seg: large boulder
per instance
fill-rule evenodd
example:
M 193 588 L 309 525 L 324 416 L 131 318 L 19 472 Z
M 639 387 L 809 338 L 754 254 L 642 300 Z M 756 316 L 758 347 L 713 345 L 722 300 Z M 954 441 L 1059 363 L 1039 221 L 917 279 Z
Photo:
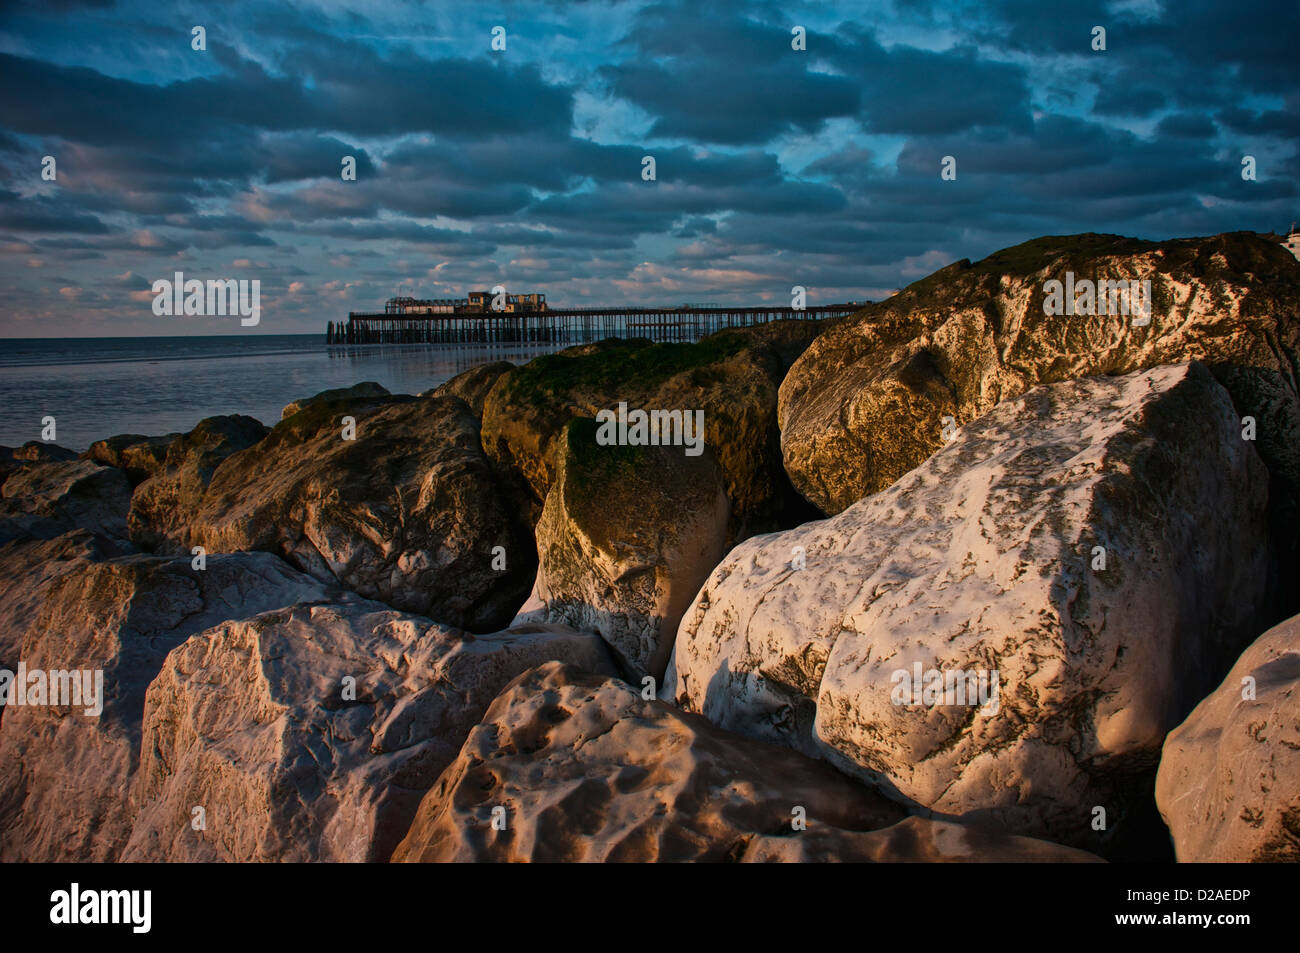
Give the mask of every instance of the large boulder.
M 376 382 L 362 382 L 349 387 L 329 389 L 318 393 L 311 397 L 292 401 L 282 409 L 281 420 L 287 419 L 310 407 L 325 403 L 336 403 L 342 401 L 369 401 L 377 403 L 383 403 L 392 396 L 388 390 Z
M 154 861 L 385 861 L 407 829 L 423 795 L 452 760 L 495 696 L 518 674 L 553 658 L 601 672 L 612 670 L 600 640 L 560 627 L 526 626 L 479 638 L 365 601 L 353 604 L 299 606 L 220 626 L 196 636 L 171 653 L 148 693 L 141 769 L 135 791 L 141 809 L 122 859 Z M 203 825 L 195 825 L 195 807 L 202 808 Z
M 132 541 L 144 549 L 163 554 L 174 555 L 190 552 L 189 527 L 207 486 L 218 465 L 229 456 L 258 442 L 270 431 L 264 425 L 252 417 L 235 415 L 205 418 L 191 431 L 178 437 L 169 445 L 162 470 L 139 485 L 132 496 L 128 523 Z
M 0 546 L 0 623 L 0 668 L 16 670 L 25 634 L 39 614 L 50 589 L 59 578 L 85 565 L 121 554 L 111 542 L 86 530 L 74 530 L 52 539 L 26 537 L 12 540 Z M 0 719 L 5 713 L 0 706 Z
M 15 460 L 27 462 L 64 462 L 77 459 L 79 455 L 74 451 L 62 447 L 56 444 L 32 440 L 9 452 Z
M 20 470 L 24 466 L 23 462 L 14 457 L 14 448 L 0 445 L 0 489 L 12 474 Z
M 555 477 L 559 436 L 572 418 L 595 418 L 601 410 L 614 410 L 621 401 L 631 410 L 704 410 L 705 444 L 712 450 L 722 469 L 731 508 L 729 538 L 733 540 L 797 523 L 816 515 L 790 486 L 781 464 L 776 412 L 777 388 L 791 360 L 820 330 L 818 322 L 789 321 L 763 327 L 723 331 L 695 343 L 652 344 L 644 340 L 608 340 L 542 356 L 502 376 L 487 395 L 482 414 L 483 449 L 503 471 L 514 476 L 519 505 L 536 519 Z
M 1242 655 L 1224 681 L 1166 739 L 1156 785 L 1156 800 L 1171 832 L 1179 862 L 1300 862 L 1300 617 L 1293 617 L 1263 634 Z
M 681 617 L 724 553 L 729 510 L 722 475 L 710 451 L 688 457 L 680 447 L 598 446 L 594 420 L 573 420 L 562 435 L 555 478 L 536 529 L 539 567 L 527 617 L 566 623 L 582 630 L 598 632 L 638 682 L 646 673 L 661 679 Z
M 478 422 L 460 398 L 398 398 L 379 404 L 349 403 L 319 402 L 281 422 L 262 442 L 225 460 L 217 470 L 190 524 L 189 540 L 212 551 L 261 550 L 275 552 L 308 573 L 394 607 L 477 631 L 493 631 L 506 625 L 527 596 L 537 560 L 529 528 L 505 505 L 479 442 Z M 355 420 L 355 439 L 344 439 L 341 415 Z
M 459 374 L 430 391 L 426 392 L 420 396 L 453 396 L 461 398 L 468 403 L 476 417 L 482 418 L 485 400 L 492 388 L 503 375 L 515 369 L 516 365 L 508 361 L 501 360 L 477 365 Z
M 784 832 L 796 837 L 795 822 L 806 819 L 808 832 L 824 826 L 855 831 L 881 828 L 903 818 L 900 809 L 827 767 L 790 751 L 723 733 L 699 718 L 642 695 L 622 681 L 590 675 L 558 663 L 548 663 L 519 677 L 494 701 L 456 759 L 427 794 L 406 837 L 393 855 L 393 861 L 674 861 L 739 859 L 752 838 Z
M 167 451 L 182 434 L 174 433 L 161 436 L 148 436 L 136 434 L 122 434 L 94 442 L 82 456 L 97 463 L 122 469 L 134 486 L 161 472 L 166 465 Z
M 946 447 L 888 489 L 827 520 L 745 542 L 731 551 L 707 582 L 680 628 L 664 694 L 723 727 L 821 756 L 910 805 L 1115 855 L 1158 827 L 1150 791 L 1163 737 L 1218 680 L 1268 612 L 1267 474 L 1241 429 L 1228 395 L 1203 366 L 1194 363 L 1042 386 L 966 425 Z M 1105 830 L 1093 830 L 1096 806 L 1105 809 Z M 931 694 L 937 676 L 945 692 Z
M 342 596 L 271 555 L 258 553 L 208 557 L 205 570 L 194 569 L 190 560 L 135 555 L 83 565 L 61 576 L 50 588 L 37 620 L 26 630 L 20 656 L 28 679 L 26 698 L 37 703 L 7 706 L 0 733 L 0 861 L 109 861 L 117 858 L 131 830 L 135 807 L 128 794 L 139 761 L 146 688 L 158 673 L 168 652 L 196 633 L 231 618 L 240 618 L 285 605 Z M 102 694 L 96 692 L 96 706 L 52 704 L 50 672 L 100 672 Z M 41 682 L 47 685 L 44 701 L 35 692 Z
M 104 537 L 125 542 L 127 537 L 127 516 L 131 503 L 131 490 L 124 473 L 114 468 L 101 466 L 88 460 L 71 459 L 63 461 L 28 463 L 9 476 L 0 489 L 0 543 L 24 537 L 49 540 L 75 529 L 84 529 Z
M 974 265 L 963 259 L 824 332 L 794 364 L 781 386 L 779 412 L 784 463 L 795 486 L 826 513 L 838 513 L 868 494 L 882 491 L 941 447 L 945 416 L 960 425 L 1038 384 L 1104 374 L 1111 375 L 1196 359 L 1206 363 L 1232 395 L 1239 415 L 1256 417 L 1259 453 L 1286 494 L 1275 501 L 1295 527 L 1294 502 L 1300 492 L 1300 404 L 1296 368 L 1300 358 L 1300 262 L 1275 242 L 1245 232 L 1203 238 L 1152 242 L 1095 234 L 1038 239 L 997 253 Z M 1151 281 L 1149 323 L 1124 313 L 1046 315 L 1047 281 L 1066 281 L 1068 271 L 1079 281 Z

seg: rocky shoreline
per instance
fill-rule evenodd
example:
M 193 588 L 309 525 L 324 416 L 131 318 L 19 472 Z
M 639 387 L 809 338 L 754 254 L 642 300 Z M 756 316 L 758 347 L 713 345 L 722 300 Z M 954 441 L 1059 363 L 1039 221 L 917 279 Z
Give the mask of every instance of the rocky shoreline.
M 1046 238 L 946 268 L 850 318 L 725 331 L 691 345 L 609 340 L 514 364 L 485 364 L 417 397 L 366 384 L 293 402 L 273 426 L 242 416 L 207 418 L 186 434 L 111 436 L 79 455 L 39 442 L 0 452 L 0 670 L 10 672 L 0 716 L 0 861 L 409 861 L 497 860 L 960 861 L 1300 861 L 1300 262 L 1279 244 L 1248 232 L 1159 243 L 1095 235 Z M 1151 285 L 1150 314 L 1049 315 L 1044 287 L 1065 274 Z M 596 421 L 617 406 L 703 414 L 703 452 L 687 454 L 679 440 L 606 442 Z M 103 672 L 102 712 L 86 715 L 57 672 Z

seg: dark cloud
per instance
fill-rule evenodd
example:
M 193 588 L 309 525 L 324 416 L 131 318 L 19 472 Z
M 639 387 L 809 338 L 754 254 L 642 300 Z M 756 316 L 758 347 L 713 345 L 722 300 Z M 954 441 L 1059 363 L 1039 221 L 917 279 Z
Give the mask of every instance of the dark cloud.
M 760 144 L 784 133 L 813 131 L 829 118 L 855 114 L 860 102 L 860 89 L 851 79 L 816 71 L 816 56 L 793 50 L 789 19 L 776 14 L 766 23 L 740 12 L 725 13 L 695 5 L 654 4 L 640 11 L 632 31 L 622 42 L 637 53 L 630 61 L 602 67 L 599 72 L 614 94 L 635 103 L 655 117 L 650 133 L 655 138 L 675 138 L 733 145 Z M 806 41 L 816 50 L 819 37 Z
M 748 63 L 733 57 L 725 61 L 707 60 L 687 65 L 676 63 L 662 65 L 639 63 L 606 68 L 602 72 L 615 94 L 632 101 L 656 117 L 649 134 L 656 138 L 676 138 L 728 144 L 752 144 L 766 142 L 778 135 L 795 131 L 812 132 L 828 118 L 853 114 L 859 103 L 859 90 L 843 77 L 816 74 L 797 68 L 799 54 L 787 50 L 790 66 L 778 67 L 772 59 Z
M 376 165 L 367 150 L 344 142 L 334 136 L 286 134 L 265 138 L 258 145 L 257 150 L 261 160 L 249 174 L 261 174 L 268 183 L 297 181 L 315 178 L 340 179 L 344 156 L 351 156 L 355 161 L 355 172 L 359 179 L 375 175 Z
M 1165 70 L 1174 65 L 1187 84 L 1164 88 L 1175 103 L 1228 79 L 1237 94 L 1283 92 L 1295 88 L 1296 37 L 1300 35 L 1300 7 L 1291 0 L 1259 0 L 1245 7 L 1220 0 L 1167 0 L 1159 4 L 1113 4 L 1104 0 L 1074 0 L 1069 4 L 1026 0 L 988 0 L 960 5 L 960 13 L 946 6 L 954 19 L 966 17 L 1013 48 L 1032 53 L 1052 52 L 1096 58 L 1099 63 L 1117 60 L 1131 67 Z M 1091 48 L 1093 26 L 1103 26 L 1107 32 L 1107 51 L 1094 53 Z
M 349 296 L 382 295 L 404 280 L 441 294 L 498 279 L 536 284 L 555 299 L 748 300 L 797 283 L 847 298 L 900 285 L 958 257 L 975 257 L 1037 235 L 1095 230 L 1155 238 L 1242 228 L 1282 229 L 1296 216 L 1300 93 L 1294 55 L 1296 4 L 1265 0 L 1247 9 L 1204 0 L 1145 2 L 1006 0 L 896 0 L 870 9 L 765 2 L 577 4 L 560 11 L 538 0 L 517 0 L 501 15 L 457 2 L 408 8 L 376 1 L 361 12 L 233 0 L 210 13 L 207 52 L 190 51 L 187 25 L 178 27 L 141 0 L 25 5 L 0 12 L 8 43 L 1 66 L 0 134 L 0 272 L 10 326 L 33 327 L 51 293 L 48 275 L 76 275 L 82 307 L 109 309 L 145 275 L 247 261 L 270 289 L 343 282 Z M 284 306 L 316 330 L 321 299 L 307 295 Z M 508 23 L 510 52 L 489 52 L 488 29 Z M 1241 180 L 1240 157 L 1256 155 L 1259 181 Z M 40 158 L 57 157 L 58 181 L 40 179 Z M 357 158 L 357 181 L 339 178 L 343 155 Z M 790 48 L 794 24 L 807 27 L 807 51 Z M 957 180 L 939 178 L 942 157 L 956 157 Z M 1106 51 L 1090 49 L 1093 26 L 1107 28 Z M 655 158 L 655 181 L 642 180 L 644 156 Z
M 90 234 L 107 234 L 109 227 L 95 215 L 82 212 L 60 199 L 41 195 L 25 197 L 14 191 L 0 190 L 0 227 L 31 233 L 45 233 L 52 232 Z
M 1235 107 L 1222 110 L 1218 115 L 1219 120 L 1234 132 L 1292 139 L 1300 139 L 1300 109 L 1270 110 L 1253 111 Z
M 838 32 L 843 38 L 830 41 L 830 60 L 858 83 L 862 91 L 862 114 L 867 128 L 874 132 L 927 135 L 956 132 L 982 126 L 1001 126 L 1024 129 L 1031 122 L 1030 96 L 1024 67 L 982 58 L 974 46 L 960 45 L 940 53 L 901 45 L 884 48 L 873 33 L 848 23 Z
M 1144 117 L 1149 116 L 1165 107 L 1169 102 L 1167 95 L 1159 89 L 1147 86 L 1130 87 L 1116 82 L 1101 87 L 1094 103 L 1094 113 L 1106 116 L 1131 116 Z
M 179 126 L 221 140 L 249 135 L 248 131 L 335 130 L 364 136 L 420 132 L 465 136 L 524 131 L 565 131 L 571 117 L 571 93 L 543 81 L 537 68 L 476 60 L 427 60 L 404 54 L 386 60 L 356 43 L 334 43 L 328 49 L 299 50 L 285 59 L 289 75 L 270 75 L 260 64 L 223 53 L 226 70 L 217 76 L 186 79 L 159 86 L 108 76 L 87 68 L 62 66 L 0 52 L 0 87 L 29 90 L 32 96 L 0 98 L 0 123 L 19 132 L 64 138 L 95 145 L 158 146 L 174 138 Z
M 1177 113 L 1164 116 L 1157 125 L 1156 130 L 1159 135 L 1174 138 L 1211 139 L 1216 135 L 1217 130 L 1215 124 L 1208 118 L 1202 115 L 1191 113 Z

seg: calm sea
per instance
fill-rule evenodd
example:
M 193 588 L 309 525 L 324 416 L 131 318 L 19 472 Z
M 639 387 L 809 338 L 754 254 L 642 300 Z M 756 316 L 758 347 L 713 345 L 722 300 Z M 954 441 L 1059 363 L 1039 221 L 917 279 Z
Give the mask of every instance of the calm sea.
M 96 440 L 120 433 L 155 435 L 188 430 L 204 417 L 236 413 L 250 415 L 271 426 L 278 421 L 284 404 L 329 388 L 344 387 L 363 381 L 376 381 L 395 393 L 420 393 L 477 364 L 503 359 L 521 363 L 555 348 L 541 345 L 477 345 L 454 348 L 407 344 L 328 349 L 321 335 L 260 335 L 150 338 L 42 339 L 0 339 L 0 444 L 14 446 L 41 438 L 42 417 L 55 416 L 58 445 L 80 451 Z

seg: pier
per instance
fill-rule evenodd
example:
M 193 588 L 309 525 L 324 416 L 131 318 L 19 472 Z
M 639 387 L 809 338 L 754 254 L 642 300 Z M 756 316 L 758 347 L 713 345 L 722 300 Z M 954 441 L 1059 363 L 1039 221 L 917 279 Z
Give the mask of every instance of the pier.
M 727 328 L 749 327 L 782 320 L 816 320 L 853 314 L 865 307 L 863 303 L 830 304 L 797 309 L 790 307 L 706 307 L 652 308 L 610 307 L 555 309 L 543 305 L 538 310 L 484 311 L 455 310 L 451 302 L 424 302 L 419 309 L 395 307 L 391 301 L 383 312 L 350 312 L 347 321 L 328 325 L 326 343 L 339 345 L 396 343 L 405 344 L 580 344 L 610 337 L 647 338 L 656 342 L 689 342 Z

